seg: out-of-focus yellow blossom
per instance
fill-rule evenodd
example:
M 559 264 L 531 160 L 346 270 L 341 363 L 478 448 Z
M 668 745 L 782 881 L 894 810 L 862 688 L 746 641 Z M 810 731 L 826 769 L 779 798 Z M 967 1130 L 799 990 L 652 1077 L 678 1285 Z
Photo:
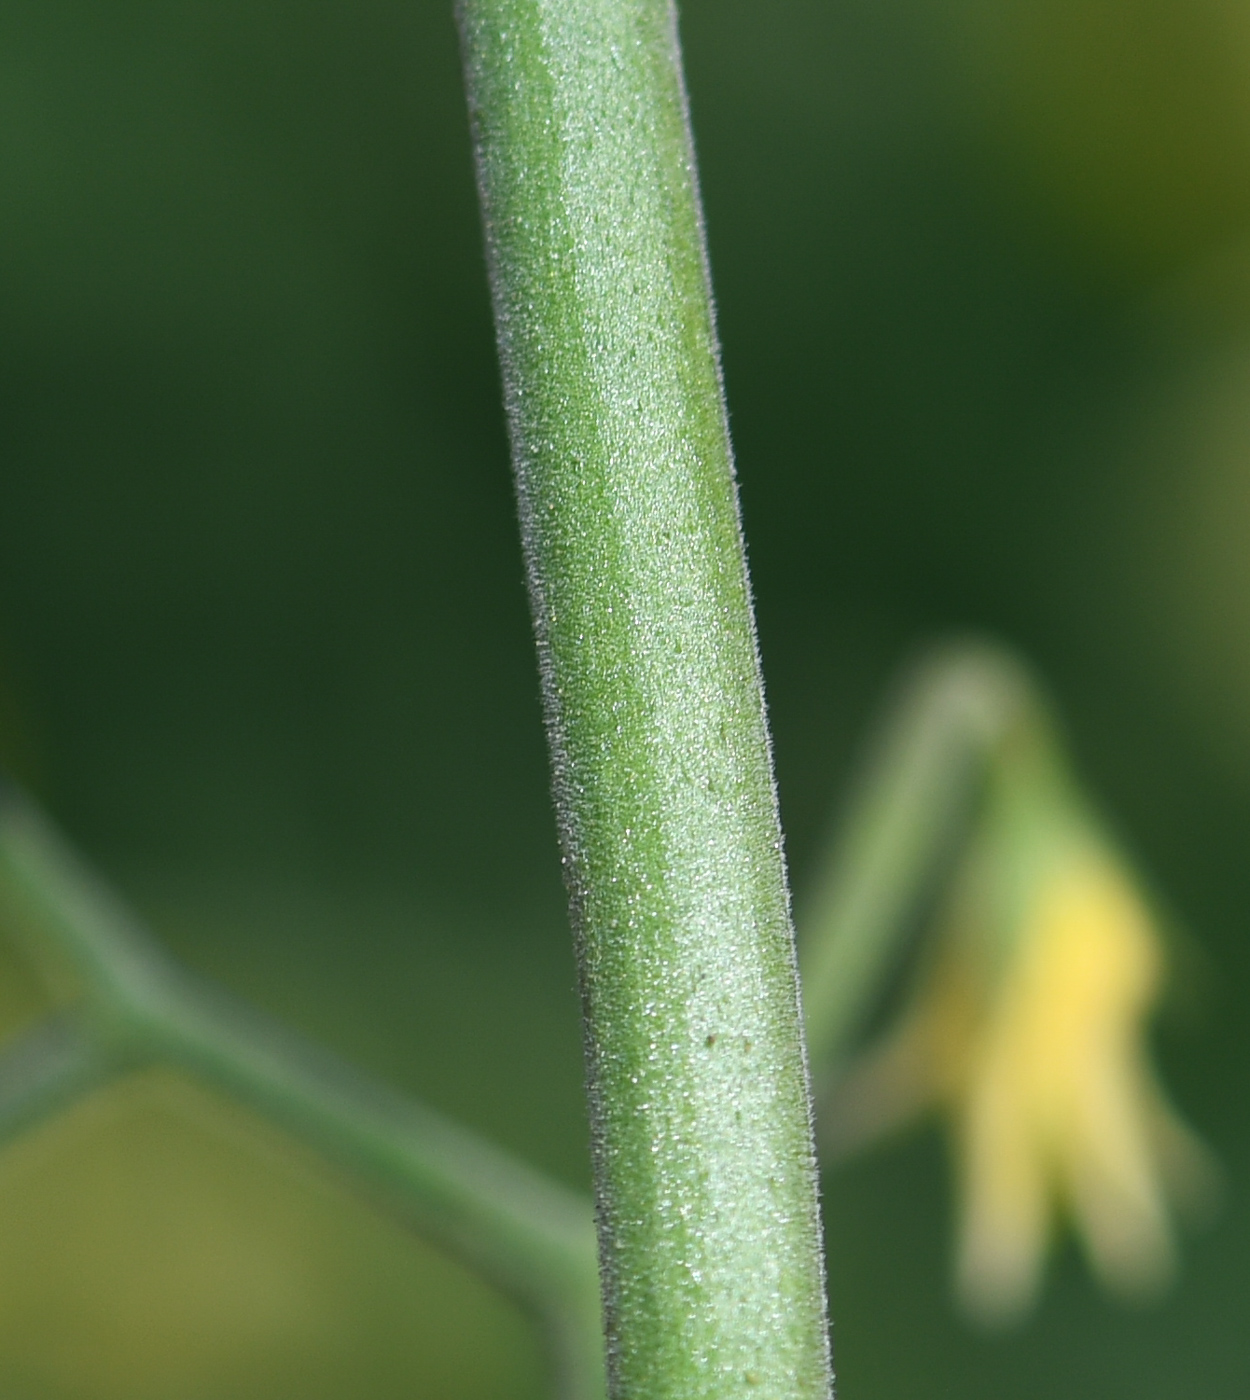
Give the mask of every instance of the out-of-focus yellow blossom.
M 940 1108 L 949 1125 L 960 1194 L 956 1285 L 964 1307 L 981 1321 L 1007 1321 L 1023 1313 L 1035 1298 L 1056 1222 L 1070 1217 L 1097 1277 L 1121 1295 L 1150 1295 L 1166 1282 L 1174 1261 L 1169 1204 L 1211 1177 L 1204 1151 L 1167 1104 L 1149 1063 L 1144 1029 L 1164 983 L 1164 949 L 1147 904 L 1124 864 L 1065 801 L 1056 803 L 1028 787 L 992 810 L 963 868 L 936 953 L 900 1025 L 848 1075 L 832 1109 L 845 1141 L 863 1142 L 931 1107 Z

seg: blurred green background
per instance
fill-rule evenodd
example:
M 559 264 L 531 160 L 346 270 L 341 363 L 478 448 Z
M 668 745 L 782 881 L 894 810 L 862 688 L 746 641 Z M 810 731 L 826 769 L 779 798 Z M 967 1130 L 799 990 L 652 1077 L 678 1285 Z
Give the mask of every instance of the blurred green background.
M 9 0 L 0 11 L 0 751 L 186 961 L 575 1184 L 588 1181 L 577 1021 L 450 0 Z M 1186 1247 L 1180 1283 L 1158 1308 L 1132 1311 L 1102 1298 L 1065 1245 L 1037 1316 L 1006 1337 L 970 1331 L 948 1301 L 949 1190 L 936 1131 L 825 1178 L 835 1342 L 845 1400 L 1243 1397 L 1250 1387 L 1250 1121 L 1250 645 L 1250 10 L 1229 0 L 687 0 L 681 14 L 785 820 L 800 899 L 865 728 L 898 666 L 929 637 L 985 629 L 1026 651 L 1053 687 L 1094 790 L 1207 957 L 1159 1035 L 1164 1075 L 1180 1107 L 1220 1153 L 1230 1183 L 1222 1217 Z M 0 1157 L 0 1395 L 18 1400 L 540 1396 L 540 1358 L 522 1321 L 472 1279 L 362 1205 L 283 1140 L 189 1086 L 155 1075 L 99 1098 Z M 16 1026 L 37 996 L 11 954 L 0 968 L 0 1019 Z

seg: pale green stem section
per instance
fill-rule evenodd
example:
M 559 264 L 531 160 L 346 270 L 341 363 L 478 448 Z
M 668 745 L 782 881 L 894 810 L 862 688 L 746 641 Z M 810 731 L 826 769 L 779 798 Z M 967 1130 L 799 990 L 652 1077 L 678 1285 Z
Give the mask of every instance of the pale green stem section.
M 1010 654 L 982 642 L 952 645 L 928 657 L 911 676 L 887 718 L 836 833 L 823 871 L 800 916 L 804 1000 L 809 1050 L 818 1090 L 837 1078 L 849 1048 L 877 1000 L 925 900 L 933 892 L 945 858 L 953 857 L 967 830 L 995 753 L 1013 734 L 1043 722 L 1044 708 L 1029 673 Z
M 409 1100 L 376 1085 L 344 1063 L 181 971 L 30 807 L 11 795 L 0 804 L 0 881 L 36 956 L 51 953 L 74 971 L 86 990 L 83 1011 L 76 1021 L 66 1014 L 28 1034 L 0 1060 L 0 1139 L 28 1126 L 114 1074 L 148 1061 L 181 1067 L 249 1106 L 347 1170 L 393 1211 L 515 1298 L 543 1325 L 567 1400 L 601 1400 L 604 1385 L 594 1234 L 588 1205 L 517 1160 Z
M 460 10 L 486 235 L 562 842 L 581 967 L 611 1394 L 631 1400 L 743 1396 L 783 1400 L 828 1396 L 831 1385 L 810 1115 L 785 877 L 673 10 L 664 0 L 462 0 Z
M 121 1071 L 115 1057 L 105 1052 L 73 1017 L 59 1014 L 20 1034 L 0 1055 L 0 1147 L 108 1082 Z

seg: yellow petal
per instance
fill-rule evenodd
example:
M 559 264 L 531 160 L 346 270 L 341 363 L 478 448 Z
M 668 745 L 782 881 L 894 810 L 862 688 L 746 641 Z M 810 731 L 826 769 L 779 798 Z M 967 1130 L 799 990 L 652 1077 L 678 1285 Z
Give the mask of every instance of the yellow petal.
M 1170 1228 L 1150 1128 L 1151 1099 L 1142 1041 L 1144 1020 L 1159 986 L 1162 958 L 1148 913 L 1112 860 L 1093 857 L 1075 863 L 1054 880 L 1039 902 L 1017 993 L 1024 1005 L 1015 1008 L 1021 1034 L 1029 1039 L 1029 1092 L 1055 1173 L 1056 1190 L 1070 1207 L 1095 1271 L 1112 1289 L 1129 1294 L 1156 1292 L 1170 1274 L 1173 1254 Z
M 961 1218 L 956 1270 L 957 1291 L 964 1308 L 978 1320 L 990 1324 L 1012 1321 L 1028 1310 L 1038 1292 L 1048 1239 L 1049 1193 L 1029 1103 L 1020 1091 L 1020 1061 L 1008 1044 L 979 1064 L 959 1113 L 957 1123 L 957 1154 L 961 1180 Z

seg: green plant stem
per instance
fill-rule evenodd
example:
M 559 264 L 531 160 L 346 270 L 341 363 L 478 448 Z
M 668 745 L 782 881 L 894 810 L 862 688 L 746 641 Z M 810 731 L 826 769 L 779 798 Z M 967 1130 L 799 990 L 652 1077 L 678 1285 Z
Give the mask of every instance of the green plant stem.
M 0 1147 L 102 1086 L 119 1072 L 119 1067 L 73 1017 L 63 1014 L 51 1017 L 18 1035 L 0 1054 Z
M 561 835 L 581 967 L 611 1391 L 619 1397 L 825 1397 L 831 1386 L 814 1161 L 786 885 L 673 10 L 665 0 L 462 0 L 460 11 L 493 292 Z
M 182 972 L 28 804 L 10 793 L 0 805 L 0 882 L 35 955 L 51 953 L 75 972 L 84 988 L 83 1006 L 29 1033 L 0 1060 L 0 1137 L 44 1116 L 116 1073 L 153 1061 L 177 1066 L 251 1107 L 348 1171 L 393 1211 L 508 1293 L 541 1322 L 568 1400 L 599 1400 L 605 1392 L 593 1225 L 588 1204 L 511 1157 L 409 1100 L 378 1086 L 333 1056 Z
M 935 652 L 915 670 L 887 716 L 857 788 L 837 830 L 824 869 L 799 919 L 808 1048 L 818 1092 L 837 1078 L 850 1045 L 877 999 L 924 901 L 965 831 L 995 752 L 1006 739 L 1042 712 L 1032 678 L 1012 656 L 987 643 L 960 643 Z
M 213 1084 L 346 1167 L 371 1186 L 424 1235 L 470 1265 L 536 1315 L 546 1331 L 560 1375 L 562 1392 L 571 1397 L 602 1396 L 603 1382 L 593 1229 L 588 1202 L 544 1179 L 526 1165 L 414 1103 L 369 1082 L 340 1061 L 234 1003 L 197 988 L 154 1010 L 150 1040 L 162 1057 Z

